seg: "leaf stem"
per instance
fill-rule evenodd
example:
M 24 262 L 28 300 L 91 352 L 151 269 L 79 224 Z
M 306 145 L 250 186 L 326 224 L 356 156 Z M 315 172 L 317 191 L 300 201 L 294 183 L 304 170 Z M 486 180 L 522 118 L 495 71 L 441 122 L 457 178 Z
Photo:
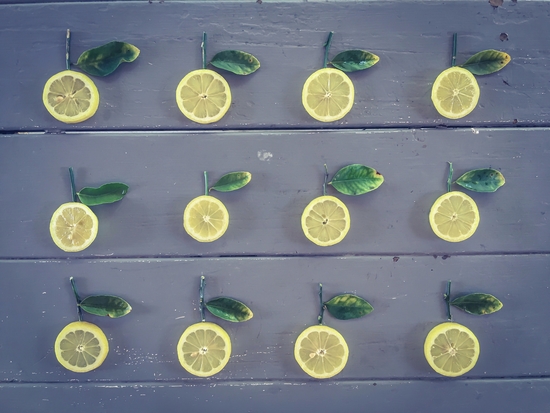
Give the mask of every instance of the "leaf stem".
M 69 172 L 71 188 L 71 191 L 73 202 L 78 202 L 78 197 L 77 195 L 75 181 L 73 169 L 72 167 L 69 167 Z
M 453 172 L 453 167 L 451 162 L 447 162 L 449 163 L 449 172 L 447 180 L 447 192 L 451 192 L 451 188 Z
M 446 290 L 443 296 L 444 300 L 446 303 L 447 313 L 447 317 L 448 321 L 451 321 L 452 320 L 450 304 L 451 288 L 451 281 L 450 279 L 447 283 Z
M 326 196 L 326 189 L 328 178 L 328 169 L 326 164 L 324 164 L 325 169 L 325 173 L 323 187 L 323 196 Z
M 82 310 L 80 306 L 81 300 L 76 288 L 75 281 L 73 277 L 70 277 L 71 286 L 76 300 L 77 305 L 77 309 L 78 317 L 79 321 L 83 321 L 82 312 Z
M 202 43 L 201 42 L 202 58 L 202 68 L 205 69 L 206 69 L 207 64 L 206 61 L 206 46 L 207 36 L 206 32 L 203 32 Z
M 320 312 L 318 316 L 318 320 L 319 324 L 322 324 L 323 323 L 323 319 L 325 307 L 323 300 L 322 291 L 322 285 L 320 282 L 319 286 L 319 290 L 320 308 Z
M 457 44 L 457 33 L 453 33 L 452 47 L 451 66 L 452 67 L 456 66 L 456 62 Z
M 199 307 L 201 319 L 202 322 L 206 321 L 205 320 L 204 299 L 205 281 L 205 277 L 201 275 L 201 279 L 199 291 Z
M 71 36 L 70 29 L 67 29 L 66 36 L 66 44 L 65 42 L 66 48 L 66 70 L 70 70 L 70 64 L 71 66 L 70 59 L 70 44 Z
M 204 171 L 204 195 L 208 195 L 209 194 L 208 187 L 208 175 L 207 171 Z
M 324 68 L 327 68 L 328 62 L 328 55 L 332 40 L 333 34 L 332 30 L 329 34 L 327 41 L 324 46 L 325 47 L 324 62 Z

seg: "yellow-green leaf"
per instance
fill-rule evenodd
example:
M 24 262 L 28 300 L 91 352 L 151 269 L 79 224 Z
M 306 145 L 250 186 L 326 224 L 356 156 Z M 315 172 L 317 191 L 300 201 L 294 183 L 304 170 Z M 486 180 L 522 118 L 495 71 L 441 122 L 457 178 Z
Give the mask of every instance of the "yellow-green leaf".
M 236 190 L 242 188 L 250 182 L 252 176 L 250 172 L 242 171 L 238 172 L 233 172 L 226 174 L 219 179 L 209 190 L 215 190 L 221 192 L 228 192 Z
M 493 169 L 488 168 L 486 169 L 480 169 L 472 170 L 464 174 L 455 181 L 459 185 L 469 190 L 479 192 L 494 192 L 499 188 L 505 184 L 505 179 L 501 172 Z
M 362 298 L 353 294 L 343 294 L 334 297 L 330 300 L 324 303 L 324 304 L 331 315 L 338 319 L 345 320 L 358 318 L 368 314 L 373 311 L 372 305 Z
M 82 53 L 77 62 L 77 66 L 90 75 L 101 76 L 105 76 L 110 74 L 117 69 L 120 64 L 124 62 L 132 62 L 139 56 L 140 50 L 136 47 L 126 42 L 113 41 L 102 46 L 88 50 Z
M 346 72 L 352 72 L 366 69 L 371 67 L 379 61 L 379 56 L 364 50 L 347 50 L 336 55 L 330 63 L 335 67 Z
M 108 316 L 112 318 L 116 318 L 121 317 L 129 313 L 132 309 L 129 303 L 120 297 L 109 295 L 93 295 L 87 297 L 78 304 L 85 311 L 91 314 L 102 316 Z
M 384 177 L 374 169 L 360 164 L 352 164 L 342 168 L 337 172 L 329 183 L 339 192 L 346 195 L 360 195 L 377 189 L 384 182 Z
M 243 322 L 253 318 L 253 313 L 250 308 L 240 301 L 226 297 L 218 297 L 206 303 L 206 308 L 214 315 L 227 321 L 234 322 Z
M 491 49 L 477 53 L 460 66 L 468 70 L 475 75 L 484 75 L 493 73 L 499 71 L 511 61 L 511 57 L 507 53 Z
M 210 63 L 214 66 L 220 69 L 226 70 L 238 75 L 247 75 L 254 72 L 260 68 L 260 61 L 254 56 L 246 52 L 234 50 L 228 50 L 216 54 Z
M 493 313 L 500 310 L 503 306 L 502 302 L 492 295 L 481 293 L 475 293 L 455 298 L 451 303 L 454 306 L 463 310 L 468 313 L 476 315 L 484 315 Z

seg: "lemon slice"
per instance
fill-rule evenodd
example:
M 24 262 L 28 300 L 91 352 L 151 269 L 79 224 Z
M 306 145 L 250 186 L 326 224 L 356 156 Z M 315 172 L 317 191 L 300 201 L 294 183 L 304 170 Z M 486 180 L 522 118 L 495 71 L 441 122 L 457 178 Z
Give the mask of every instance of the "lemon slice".
M 433 84 L 431 97 L 434 105 L 438 112 L 443 116 L 450 119 L 459 119 L 469 114 L 477 105 L 480 94 L 479 86 L 473 74 L 468 70 L 458 67 L 452 67 L 440 73 Z
M 97 325 L 82 321 L 78 321 L 69 324 L 58 334 L 54 346 L 55 354 L 58 361 L 62 366 L 71 371 L 81 373 L 88 372 L 97 368 L 103 363 L 109 351 L 109 347 L 107 339 L 104 333 Z
M 200 242 L 211 242 L 220 238 L 227 230 L 229 223 L 229 214 L 224 204 L 219 200 L 212 196 L 203 195 L 195 198 L 188 203 L 183 214 L 183 225 L 185 230 L 191 237 Z
M 61 205 L 53 214 L 50 223 L 50 234 L 55 244 L 64 251 L 69 252 L 77 252 L 86 249 L 96 238 L 98 231 L 98 220 L 96 216 L 89 207 L 83 204 L 75 202 L 69 202 Z
M 326 195 L 314 199 L 307 205 L 303 212 L 301 219 L 302 228 L 305 235 L 312 242 L 320 246 L 330 246 L 338 243 L 343 240 L 350 228 L 350 219 L 349 212 L 346 206 L 342 201 L 335 197 Z
M 474 200 L 463 192 L 457 191 L 451 191 L 440 196 L 434 203 L 431 208 L 429 215 L 429 221 L 433 231 L 440 238 L 449 242 L 460 242 L 466 240 L 474 234 L 479 224 L 480 218 L 478 209 Z
M 50 114 L 56 119 L 62 122 L 71 124 L 85 121 L 94 115 L 98 108 L 99 104 L 99 93 L 95 84 L 89 77 L 82 73 L 70 70 L 66 70 L 58 73 L 49 78 L 44 87 L 43 94 L 43 103 Z
M 336 330 L 330 327 L 323 325 L 315 325 L 307 328 L 300 334 L 296 341 L 294 351 L 295 359 L 303 370 L 309 375 L 318 379 L 324 379 L 332 377 L 342 371 L 347 362 L 349 354 L 349 350 L 346 342 L 342 335 Z
M 184 115 L 191 120 L 198 123 L 205 124 L 213 123 L 218 121 L 225 115 L 229 108 L 231 103 L 231 93 L 229 85 L 223 77 L 216 72 L 208 69 L 202 69 L 190 72 L 181 80 L 176 90 L 176 101 L 179 108 Z
M 455 377 L 464 374 L 472 369 L 475 365 L 479 357 L 480 349 L 478 340 L 474 333 L 466 327 L 457 323 L 451 322 L 445 322 L 434 327 L 427 335 L 424 345 L 424 352 L 426 359 L 431 367 L 439 374 L 450 377 Z
M 354 101 L 354 87 L 352 82 L 348 76 L 340 70 L 331 68 L 323 68 L 313 73 L 305 82 L 302 93 L 302 102 L 305 109 L 314 119 L 324 122 L 330 122 L 338 120 L 344 117 L 352 108 Z
M 193 375 L 201 377 L 207 377 L 216 374 L 222 370 L 229 360 L 231 352 L 231 341 L 229 336 L 225 330 L 216 324 L 208 322 L 202 322 L 191 325 L 187 328 L 181 336 L 177 345 L 177 350 L 178 358 L 183 368 Z

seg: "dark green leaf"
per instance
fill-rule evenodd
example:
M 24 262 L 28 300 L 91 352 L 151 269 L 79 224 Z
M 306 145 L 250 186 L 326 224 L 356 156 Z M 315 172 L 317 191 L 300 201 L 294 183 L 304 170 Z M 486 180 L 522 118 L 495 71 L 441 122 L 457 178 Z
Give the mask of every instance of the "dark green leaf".
M 80 200 L 83 204 L 90 206 L 116 202 L 122 199 L 128 191 L 129 187 L 123 183 L 107 183 L 98 188 L 85 187 L 77 193 Z
M 499 188 L 505 184 L 505 179 L 501 172 L 489 168 L 487 169 L 480 169 L 472 170 L 464 174 L 455 181 L 459 185 L 472 191 L 481 192 L 494 192 Z
M 475 75 L 484 75 L 493 73 L 499 71 L 511 61 L 511 57 L 506 53 L 490 49 L 477 53 L 465 62 L 461 67 L 468 70 Z
M 382 184 L 384 180 L 383 176 L 374 169 L 360 164 L 351 164 L 340 169 L 334 176 L 331 182 L 329 182 L 336 190 L 343 194 L 350 195 L 360 195 L 375 190 Z
M 358 318 L 368 314 L 373 311 L 373 306 L 361 297 L 351 294 L 343 294 L 337 296 L 326 302 L 324 304 L 331 315 L 338 319 L 345 320 Z
M 241 171 L 239 172 L 235 172 L 229 173 L 221 177 L 209 190 L 215 190 L 221 192 L 228 192 L 233 191 L 239 189 L 243 187 L 249 183 L 252 177 L 250 172 Z
M 243 303 L 234 299 L 226 297 L 218 297 L 206 303 L 206 308 L 214 315 L 227 321 L 236 322 L 241 322 L 246 321 L 252 318 L 253 314 L 250 308 Z
M 111 74 L 123 62 L 132 62 L 139 56 L 140 50 L 136 47 L 130 44 L 123 42 L 113 41 L 102 46 L 88 50 L 82 53 L 77 62 L 77 66 L 89 74 L 97 76 L 105 76 Z
M 132 309 L 128 302 L 119 297 L 110 295 L 95 295 L 87 297 L 81 301 L 80 306 L 84 311 L 95 315 L 104 316 L 108 316 L 112 318 L 118 318 L 127 315 Z
M 216 54 L 210 63 L 214 66 L 220 69 L 226 70 L 238 75 L 247 75 L 252 73 L 259 69 L 260 63 L 258 59 L 252 55 L 242 51 L 232 50 L 228 50 Z
M 501 309 L 503 306 L 502 302 L 495 297 L 489 294 L 478 293 L 475 293 L 459 297 L 458 297 L 451 301 L 452 305 L 465 311 L 470 314 L 479 315 L 491 314 Z
M 334 57 L 330 63 L 335 67 L 343 71 L 348 72 L 352 72 L 369 68 L 375 64 L 380 60 L 378 56 L 367 51 L 361 50 L 348 50 L 338 54 Z

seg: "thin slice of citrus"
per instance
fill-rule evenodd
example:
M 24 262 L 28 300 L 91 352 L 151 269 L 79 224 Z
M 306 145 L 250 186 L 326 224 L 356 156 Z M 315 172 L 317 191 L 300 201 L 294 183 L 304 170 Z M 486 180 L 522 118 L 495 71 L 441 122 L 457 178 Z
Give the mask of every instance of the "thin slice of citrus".
M 216 72 L 208 69 L 200 69 L 188 73 L 180 82 L 176 90 L 176 101 L 179 108 L 184 115 L 191 120 L 198 123 L 205 124 L 213 123 L 219 121 L 227 112 L 231 104 L 231 93 L 229 85 L 223 77 Z
M 97 368 L 103 363 L 109 351 L 109 347 L 107 339 L 104 333 L 97 325 L 82 321 L 69 323 L 58 335 L 54 345 L 55 354 L 58 361 L 63 367 L 74 372 L 83 373 L 88 372 Z
M 457 191 L 451 191 L 440 196 L 434 203 L 431 208 L 429 215 L 429 221 L 433 231 L 440 238 L 449 242 L 460 242 L 466 240 L 474 234 L 479 224 L 480 218 L 478 208 L 474 200 L 463 192 Z
M 184 211 L 183 218 L 183 225 L 185 230 L 191 237 L 200 242 L 211 242 L 220 238 L 227 230 L 229 223 L 229 214 L 224 204 L 214 196 L 204 195 L 195 198 L 188 203 Z
M 427 335 L 424 345 L 424 354 L 430 366 L 439 374 L 450 377 L 455 377 L 464 374 L 472 369 L 475 365 L 479 356 L 480 348 L 478 340 L 474 333 L 466 327 L 457 323 L 451 322 L 445 322 L 434 327 Z
M 192 325 L 187 328 L 181 336 L 177 345 L 177 350 L 178 358 L 183 368 L 193 375 L 201 377 L 207 377 L 216 374 L 222 370 L 229 360 L 231 353 L 231 341 L 229 336 L 225 330 L 216 324 L 208 322 L 201 322 Z
M 342 371 L 347 362 L 349 354 L 349 350 L 346 342 L 342 335 L 336 330 L 330 327 L 323 325 L 315 325 L 307 328 L 300 334 L 296 341 L 294 351 L 295 359 L 303 370 L 312 377 L 319 379 L 324 379 L 332 377 Z
M 43 94 L 43 103 L 50 114 L 59 121 L 70 124 L 82 122 L 94 115 L 98 108 L 100 99 L 98 90 L 95 84 L 89 77 L 82 73 L 70 70 L 66 70 L 58 73 L 49 78 L 44 87 Z
M 480 94 L 479 87 L 474 75 L 468 70 L 458 67 L 452 67 L 440 73 L 433 84 L 431 97 L 434 105 L 438 112 L 443 116 L 450 119 L 459 119 L 469 114 L 477 105 Z
M 331 68 L 324 68 L 315 72 L 309 76 L 304 85 L 302 93 L 302 102 L 305 109 L 311 116 L 317 120 L 324 122 L 330 122 L 338 120 L 344 117 L 352 108 L 354 101 L 354 87 L 352 82 L 348 76 L 340 70 Z
M 309 203 L 304 210 L 301 219 L 302 228 L 305 235 L 312 242 L 320 246 L 330 246 L 338 243 L 343 240 L 350 228 L 350 217 L 349 212 L 345 204 L 336 197 L 324 195 L 316 198 Z
M 70 202 L 61 205 L 53 214 L 50 223 L 50 234 L 55 244 L 64 251 L 69 252 L 77 252 L 86 249 L 96 238 L 98 231 L 98 220 L 96 216 L 90 208 L 82 203 Z

